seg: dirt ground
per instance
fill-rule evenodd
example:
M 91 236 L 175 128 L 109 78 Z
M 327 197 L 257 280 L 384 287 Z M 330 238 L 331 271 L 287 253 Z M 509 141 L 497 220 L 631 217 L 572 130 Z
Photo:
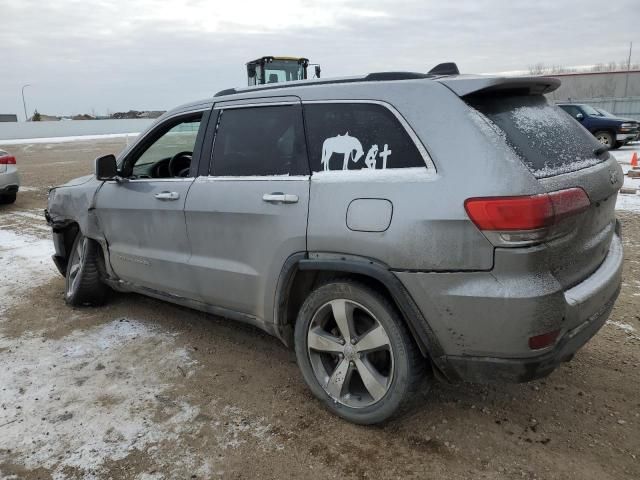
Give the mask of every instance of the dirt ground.
M 624 226 L 625 263 L 623 289 L 608 324 L 576 357 L 543 380 L 519 385 L 449 385 L 438 383 L 418 394 L 408 412 L 380 427 L 353 426 L 327 413 L 306 389 L 292 354 L 276 340 L 251 327 L 133 294 L 114 294 L 106 307 L 73 309 L 63 302 L 64 283 L 48 259 L 52 248 L 42 215 L 48 187 L 90 172 L 96 155 L 117 152 L 124 146 L 124 140 L 101 141 L 27 145 L 4 147 L 17 156 L 24 187 L 15 206 L 0 207 L 0 466 L 0 478 L 136 479 L 211 478 L 251 479 L 266 478 L 585 479 L 640 479 L 640 213 L 618 211 Z

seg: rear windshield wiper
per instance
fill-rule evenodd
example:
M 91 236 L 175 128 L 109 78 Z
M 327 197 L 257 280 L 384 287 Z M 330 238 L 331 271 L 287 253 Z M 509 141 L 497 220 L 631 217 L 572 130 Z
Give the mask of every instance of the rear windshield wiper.
M 609 148 L 606 146 L 602 146 L 595 149 L 594 149 L 593 153 L 597 156 L 599 156 L 606 152 L 608 152 Z

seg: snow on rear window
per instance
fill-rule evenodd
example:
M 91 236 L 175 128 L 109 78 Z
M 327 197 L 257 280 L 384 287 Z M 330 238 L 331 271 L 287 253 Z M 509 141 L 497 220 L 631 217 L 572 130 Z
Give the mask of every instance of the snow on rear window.
M 523 162 L 537 178 L 542 178 L 567 173 L 595 165 L 606 159 L 606 155 L 595 154 L 601 145 L 580 124 L 559 108 L 549 104 L 543 96 L 527 96 L 512 95 L 508 96 L 483 96 L 467 100 L 471 105 L 489 118 L 504 134 L 507 141 L 515 150 Z

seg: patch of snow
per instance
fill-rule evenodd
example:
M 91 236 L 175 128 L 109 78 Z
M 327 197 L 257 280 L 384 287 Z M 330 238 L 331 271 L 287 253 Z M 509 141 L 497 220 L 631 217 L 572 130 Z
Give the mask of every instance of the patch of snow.
M 580 159 L 576 156 L 574 160 L 564 164 L 554 165 L 546 165 L 543 167 L 534 170 L 534 175 L 538 178 L 545 178 L 551 176 L 559 175 L 576 171 L 586 168 L 594 166 L 603 162 L 603 160 L 596 158 L 590 158 Z
M 175 344 L 176 336 L 142 320 L 122 318 L 86 330 L 78 329 L 61 339 L 46 339 L 39 333 L 29 333 L 17 339 L 0 336 L 0 363 L 4 366 L 0 372 L 0 404 L 7 407 L 0 412 L 0 450 L 11 450 L 11 460 L 30 468 L 43 467 L 51 470 L 54 478 L 66 478 L 64 472 L 68 468 L 78 469 L 83 479 L 103 478 L 105 463 L 125 458 L 134 450 L 144 451 L 154 460 L 156 475 L 140 478 L 184 478 L 186 471 L 208 479 L 214 466 L 211 462 L 223 462 L 223 451 L 254 440 L 264 450 L 285 448 L 276 441 L 269 423 L 235 406 L 227 405 L 215 398 L 202 407 L 194 405 L 185 398 L 172 392 L 172 388 L 182 376 L 178 368 L 191 372 L 199 366 L 187 350 Z M 189 447 L 204 427 L 215 440 L 220 453 L 215 459 L 204 459 Z
M 24 139 L 12 139 L 0 140 L 0 145 L 11 145 L 34 144 L 46 144 L 63 143 L 87 140 L 95 140 L 115 138 L 134 137 L 138 136 L 141 132 L 132 132 L 130 133 L 100 134 L 75 136 L 57 137 L 30 138 Z
M 640 213 L 640 195 L 636 194 L 624 194 L 618 193 L 616 204 L 616 210 L 622 210 Z
M 335 170 L 316 172 L 312 172 L 311 181 L 317 183 L 363 182 L 416 182 L 429 181 L 436 178 L 436 172 L 426 167 L 413 167 L 409 168 L 368 169 L 352 170 Z
M 554 134 L 559 130 L 565 130 L 572 120 L 560 109 L 552 107 L 548 105 L 540 106 L 522 106 L 514 109 L 511 115 L 517 128 L 522 131 L 540 137 L 546 137 L 549 132 Z
M 23 298 L 29 289 L 47 282 L 56 274 L 57 270 L 50 257 L 54 253 L 53 242 L 49 239 L 42 239 L 32 235 L 16 233 L 3 227 L 0 231 L 0 276 L 1 280 L 0 285 L 0 320 L 5 312 Z M 7 218 L 3 215 L 0 219 Z
M 630 165 L 634 152 L 640 156 L 640 145 L 634 144 L 629 144 L 631 145 L 624 146 L 619 149 L 614 150 L 610 150 L 610 154 L 614 157 L 619 164 L 624 165 Z
M 630 333 L 635 331 L 634 327 L 626 323 L 615 321 L 609 320 L 608 323 L 616 327 L 621 330 L 626 331 L 624 332 Z
M 46 221 L 45 220 L 44 213 L 40 210 L 32 210 L 30 211 L 21 210 L 17 211 L 13 211 L 9 214 L 12 215 L 32 219 L 42 222 Z
M 158 397 L 166 387 L 165 383 L 177 366 L 193 364 L 186 351 L 175 347 L 172 337 L 136 320 L 120 319 L 87 331 L 77 330 L 62 339 L 52 340 L 33 334 L 16 339 L 0 337 L 0 357 L 3 367 L 0 373 L 0 402 L 8 408 L 2 412 L 0 423 L 13 422 L 4 426 L 0 438 L 0 449 L 9 449 L 26 468 L 44 467 L 51 469 L 61 478 L 64 467 L 78 467 L 87 477 L 107 459 L 115 460 L 126 457 L 132 449 L 163 440 L 176 440 L 178 435 L 198 413 L 198 409 L 184 402 L 159 401 Z M 160 404 L 169 419 L 159 424 L 153 423 L 144 412 Z

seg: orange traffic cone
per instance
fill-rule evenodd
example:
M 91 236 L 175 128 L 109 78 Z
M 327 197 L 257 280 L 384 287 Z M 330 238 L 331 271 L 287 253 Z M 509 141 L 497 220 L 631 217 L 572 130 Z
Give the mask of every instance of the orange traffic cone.
M 638 169 L 638 156 L 637 152 L 634 152 L 631 161 L 631 167 L 634 169 Z

